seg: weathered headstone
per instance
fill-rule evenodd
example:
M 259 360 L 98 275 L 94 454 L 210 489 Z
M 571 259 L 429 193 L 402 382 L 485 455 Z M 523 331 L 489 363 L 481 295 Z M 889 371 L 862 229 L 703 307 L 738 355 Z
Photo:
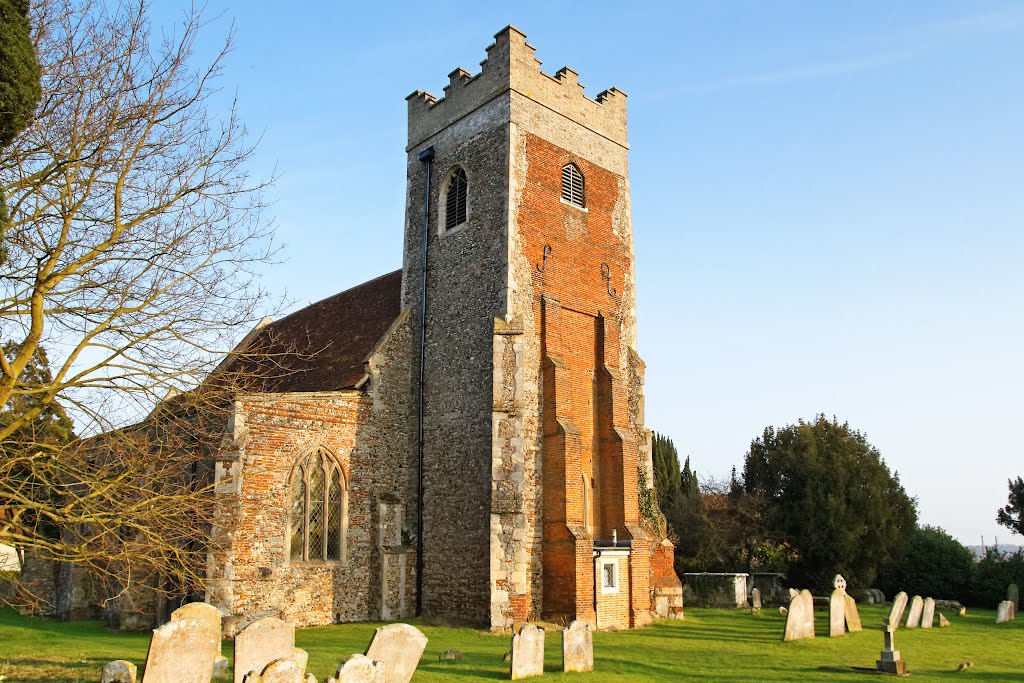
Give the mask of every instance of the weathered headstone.
M 318 683 L 317 679 L 315 675 L 311 673 L 307 673 L 303 679 L 304 683 Z
M 414 627 L 406 624 L 390 624 L 377 629 L 365 654 L 370 660 L 383 663 L 387 683 L 408 683 L 413 676 L 427 643 L 427 639 L 424 634 Z
M 299 664 L 292 659 L 288 658 L 275 660 L 266 666 L 260 676 L 260 683 L 304 683 L 304 673 Z
M 932 628 L 934 623 L 935 601 L 932 597 L 925 598 L 920 624 L 921 628 Z
M 950 623 L 948 619 L 941 613 L 939 613 L 939 627 L 942 628 L 949 627 Z
M 374 661 L 361 654 L 354 654 L 339 666 L 336 675 L 336 683 L 386 683 L 384 663 Z
M 908 628 L 916 628 L 920 626 L 921 618 L 923 610 L 923 599 L 918 594 L 912 598 L 905 625 Z
M 231 665 L 231 662 L 227 658 L 220 654 L 219 653 L 215 659 L 213 671 L 213 678 L 219 678 L 228 677 Z
M 102 669 L 100 683 L 136 683 L 137 677 L 137 668 L 134 663 L 124 660 L 115 660 L 105 665 Z
M 1019 588 L 1015 583 L 1011 583 L 1008 587 L 1007 592 L 1007 600 L 1013 603 L 1015 610 L 1019 609 L 1020 605 Z
M 568 627 L 562 629 L 562 648 L 563 672 L 588 672 L 593 670 L 593 644 L 592 633 L 589 625 L 583 621 L 575 620 Z
M 761 596 L 761 591 L 756 587 L 752 589 L 751 597 L 752 603 L 752 607 L 755 609 L 761 609 L 762 605 Z
M 302 671 L 305 672 L 309 655 L 305 650 L 295 647 L 293 650 L 290 658 L 297 663 Z
M 846 627 L 849 632 L 858 632 L 862 631 L 862 626 L 856 602 L 850 595 L 845 595 L 845 611 Z
M 1009 622 L 1011 619 L 1011 615 L 1012 603 L 1007 600 L 999 603 L 996 614 L 995 623 L 1000 624 Z
M 268 664 L 276 660 L 291 658 L 294 648 L 294 626 L 286 621 L 272 617 L 267 617 L 254 622 L 239 632 L 235 638 L 234 659 L 234 683 L 242 683 L 244 677 L 249 671 L 262 672 Z
M 211 630 L 207 622 L 193 617 L 184 617 L 167 623 L 153 631 L 142 683 L 207 683 L 211 680 L 220 634 Z
M 813 597 L 807 589 L 801 591 L 791 599 L 787 615 L 783 640 L 787 641 L 811 638 L 815 636 L 814 628 Z
M 894 642 L 894 635 L 897 627 L 887 618 L 883 620 L 883 629 L 885 641 L 884 649 L 881 653 L 880 659 L 876 663 L 876 668 L 881 671 L 892 674 L 903 675 L 905 672 L 905 662 L 901 661 L 899 651 L 895 649 Z
M 544 631 L 533 624 L 526 624 L 512 637 L 511 658 L 511 680 L 517 680 L 543 674 L 544 652 Z
M 789 588 L 789 594 L 790 600 L 799 595 L 799 591 L 793 588 Z
M 833 591 L 829 599 L 829 633 L 830 637 L 835 637 L 845 635 L 845 613 L 846 595 L 842 588 L 836 587 Z
M 906 593 L 901 591 L 895 596 L 889 617 L 889 623 L 893 629 L 897 629 L 902 620 L 908 601 L 908 597 Z

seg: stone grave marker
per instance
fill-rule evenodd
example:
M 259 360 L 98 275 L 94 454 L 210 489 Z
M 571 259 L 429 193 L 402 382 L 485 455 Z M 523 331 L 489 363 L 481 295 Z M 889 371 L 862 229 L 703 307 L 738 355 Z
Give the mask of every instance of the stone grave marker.
M 361 654 L 354 654 L 339 666 L 336 675 L 336 683 L 386 683 L 384 663 L 374 661 Z
M 845 605 L 846 591 L 845 593 L 846 581 L 842 576 L 837 574 L 834 579 L 834 589 L 829 599 L 829 620 L 830 628 L 829 633 L 830 637 L 835 637 L 845 635 Z
M 908 597 L 906 593 L 901 591 L 895 596 L 889 617 L 889 623 L 896 630 L 902 621 L 908 600 Z
M 1008 587 L 1007 592 L 1007 600 L 1014 604 L 1014 610 L 1019 609 L 1020 605 L 1019 588 L 1015 583 L 1011 583 Z
M 814 628 L 813 597 L 807 589 L 801 591 L 791 599 L 787 615 L 783 640 L 787 641 L 811 638 L 815 637 Z
M 939 627 L 942 628 L 949 627 L 950 623 L 948 619 L 941 613 L 939 613 Z
M 517 680 L 529 677 L 543 675 L 544 653 L 544 631 L 533 624 L 526 624 L 512 637 L 511 658 L 511 680 Z
M 932 628 L 934 623 L 935 601 L 932 597 L 925 598 L 920 625 L 923 628 Z
M 999 603 L 996 614 L 995 623 L 999 624 L 1011 621 L 1011 615 L 1012 603 L 1007 600 Z
M 798 595 L 799 595 L 799 591 L 793 588 L 789 588 L 789 594 L 790 600 L 791 600 Z
M 850 595 L 845 595 L 845 617 L 847 630 L 850 632 L 862 632 L 862 626 L 856 602 Z
M 305 672 L 308 662 L 309 653 L 300 648 L 295 647 L 293 650 L 290 658 L 297 663 L 302 671 Z
M 272 617 L 267 617 L 254 622 L 239 632 L 235 638 L 234 661 L 234 683 L 242 683 L 245 675 L 251 671 L 261 673 L 267 665 L 276 660 L 292 658 L 294 648 L 294 626 L 286 621 Z
M 105 665 L 102 669 L 100 683 L 136 683 L 137 679 L 137 668 L 134 663 L 124 660 L 115 660 Z
M 752 603 L 752 607 L 755 609 L 761 609 L 762 605 L 761 596 L 761 591 L 756 587 L 752 589 L 751 597 Z
M 901 675 L 905 674 L 905 662 L 901 661 L 899 651 L 894 648 L 894 635 L 897 627 L 887 618 L 883 620 L 883 629 L 885 641 L 884 648 L 880 655 L 880 659 L 876 663 L 876 668 L 881 671 L 892 674 Z
M 411 625 L 396 623 L 377 628 L 365 654 L 371 661 L 383 663 L 387 683 L 408 683 L 412 677 L 422 656 L 428 640 L 420 631 Z
M 569 628 L 562 628 L 562 648 L 563 672 L 588 672 L 593 670 L 593 642 L 592 633 L 589 625 L 583 621 L 575 620 L 570 623 Z
M 142 683 L 210 683 L 219 639 L 219 633 L 212 631 L 207 622 L 193 617 L 184 617 L 169 622 L 153 631 Z
M 259 678 L 259 683 L 304 683 L 304 674 L 302 669 L 299 664 L 291 659 L 278 659 L 268 664 L 264 669 Z
M 912 598 L 905 625 L 908 628 L 918 628 L 920 625 L 923 609 L 923 599 L 918 594 Z

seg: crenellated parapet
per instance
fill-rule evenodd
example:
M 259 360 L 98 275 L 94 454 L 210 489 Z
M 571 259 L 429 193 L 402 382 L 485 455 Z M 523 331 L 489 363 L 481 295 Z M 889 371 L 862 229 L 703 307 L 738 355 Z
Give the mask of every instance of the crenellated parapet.
M 509 25 L 495 35 L 495 42 L 487 48 L 487 58 L 481 62 L 481 71 L 474 76 L 460 67 L 449 73 L 449 83 L 444 89 L 444 96 L 440 99 L 425 91 L 417 90 L 408 96 L 408 151 L 413 150 L 437 133 L 501 95 L 511 92 L 543 106 L 622 146 L 627 147 L 626 118 L 626 94 L 615 88 L 604 90 L 593 99 L 587 96 L 575 70 L 565 66 L 552 76 L 541 71 L 541 62 L 535 57 L 535 49 L 526 42 L 526 34 Z

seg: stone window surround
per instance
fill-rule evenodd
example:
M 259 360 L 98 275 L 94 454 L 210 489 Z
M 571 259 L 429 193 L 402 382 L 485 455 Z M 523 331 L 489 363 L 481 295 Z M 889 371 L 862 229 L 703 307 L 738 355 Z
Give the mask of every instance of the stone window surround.
M 465 164 L 461 163 L 454 163 L 445 173 L 442 180 L 437 200 L 437 227 L 438 235 L 442 237 L 449 236 L 461 231 L 469 225 L 472 215 L 472 194 L 469 190 L 473 183 L 473 177 Z M 447 194 L 453 175 L 460 169 L 464 172 L 466 179 L 466 220 L 449 229 L 445 229 L 447 214 Z
M 602 594 L 618 594 L 620 583 L 619 568 L 619 557 L 615 555 L 607 557 L 600 557 L 598 561 L 599 567 L 599 578 L 601 585 L 601 590 Z M 612 571 L 611 576 L 613 585 L 607 585 L 606 580 L 606 567 L 611 567 Z
M 347 535 L 349 523 L 348 505 L 349 501 L 349 477 L 336 454 L 324 444 L 319 444 L 303 449 L 295 459 L 288 480 L 286 508 L 287 513 L 284 526 L 285 546 L 284 567 L 318 567 L 347 566 Z M 339 480 L 341 491 L 340 513 L 341 517 L 340 540 L 340 559 L 329 560 L 317 559 L 311 560 L 295 559 L 291 558 L 291 538 L 292 524 L 291 515 L 296 478 L 302 471 L 301 463 L 313 453 L 320 453 L 330 466 L 325 474 L 325 488 L 329 490 L 330 478 L 335 470 L 339 473 Z M 308 552 L 308 539 L 303 542 L 303 555 Z M 308 509 L 305 524 L 308 529 Z M 325 494 L 325 511 L 328 502 Z

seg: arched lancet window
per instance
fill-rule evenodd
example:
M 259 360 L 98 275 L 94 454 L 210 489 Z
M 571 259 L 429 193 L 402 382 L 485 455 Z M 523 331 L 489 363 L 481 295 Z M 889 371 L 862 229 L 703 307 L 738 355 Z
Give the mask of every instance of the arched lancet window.
M 571 163 L 562 167 L 562 200 L 581 208 L 585 208 L 585 199 L 584 178 L 578 167 L 575 164 Z
M 449 175 L 443 188 L 444 196 L 443 210 L 444 209 L 443 231 L 449 231 L 467 222 L 468 206 L 468 183 L 466 174 L 464 169 L 457 167 Z
M 333 456 L 324 449 L 318 449 L 301 458 L 294 467 L 290 483 L 289 557 L 291 562 L 317 562 L 340 561 L 345 559 L 345 538 L 347 531 L 347 487 L 343 470 Z

